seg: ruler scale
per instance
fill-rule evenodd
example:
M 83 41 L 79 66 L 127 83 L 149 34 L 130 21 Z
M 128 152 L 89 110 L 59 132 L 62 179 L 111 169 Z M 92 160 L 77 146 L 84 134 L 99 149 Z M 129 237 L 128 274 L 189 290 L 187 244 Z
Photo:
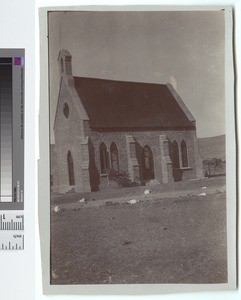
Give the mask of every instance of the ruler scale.
M 24 248 L 24 236 L 23 234 L 15 233 L 7 233 L 7 235 L 4 231 L 4 233 L 1 233 L 1 239 L 0 246 L 0 250 L 23 250 Z
M 0 230 L 24 230 L 24 216 L 19 214 L 19 212 L 17 211 L 15 212 L 11 212 L 11 213 L 6 215 L 5 213 L 1 214 L 0 217 Z
M 0 250 L 24 250 L 24 159 L 24 49 L 0 49 Z

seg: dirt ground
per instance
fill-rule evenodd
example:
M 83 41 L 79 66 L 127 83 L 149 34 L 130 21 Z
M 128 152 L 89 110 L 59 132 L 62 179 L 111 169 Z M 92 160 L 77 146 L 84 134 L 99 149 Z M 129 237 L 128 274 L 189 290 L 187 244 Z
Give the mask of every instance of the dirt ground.
M 105 190 L 97 192 L 77 193 L 72 192 L 65 194 L 59 194 L 51 193 L 51 205 L 57 205 L 73 203 L 84 197 L 88 201 L 97 200 L 111 200 L 122 197 L 127 198 L 140 197 L 146 189 L 150 189 L 152 194 L 157 194 L 166 196 L 171 197 L 182 194 L 192 194 L 193 191 L 196 195 L 198 192 L 202 192 L 202 187 L 205 187 L 214 191 L 225 185 L 226 181 L 225 175 L 220 177 L 206 178 L 200 180 L 184 181 L 160 185 L 151 185 L 135 187 L 127 188 L 121 188 L 110 190 Z
M 51 250 L 52 284 L 102 284 L 111 283 L 115 284 L 132 283 L 223 283 L 227 281 L 226 234 L 226 197 L 225 192 L 216 192 L 202 197 L 193 195 L 163 199 L 157 198 L 151 201 L 145 201 L 131 205 L 126 203 L 108 202 L 101 206 L 87 207 L 83 205 L 77 209 L 60 210 L 56 213 L 52 210 L 51 221 Z

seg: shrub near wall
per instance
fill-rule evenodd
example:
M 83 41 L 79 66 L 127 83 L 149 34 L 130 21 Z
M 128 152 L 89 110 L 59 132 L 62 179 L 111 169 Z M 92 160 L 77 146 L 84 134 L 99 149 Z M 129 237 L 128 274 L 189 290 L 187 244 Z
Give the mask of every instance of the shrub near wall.
M 131 187 L 140 185 L 139 183 L 135 181 L 131 181 L 127 173 L 122 171 L 116 171 L 112 169 L 111 168 L 108 172 L 108 178 L 111 186 L 122 187 Z
M 221 159 L 215 158 L 211 158 L 213 159 L 205 160 L 203 162 L 203 168 L 205 177 L 211 177 L 215 176 L 224 175 L 226 174 L 226 161 L 225 161 Z

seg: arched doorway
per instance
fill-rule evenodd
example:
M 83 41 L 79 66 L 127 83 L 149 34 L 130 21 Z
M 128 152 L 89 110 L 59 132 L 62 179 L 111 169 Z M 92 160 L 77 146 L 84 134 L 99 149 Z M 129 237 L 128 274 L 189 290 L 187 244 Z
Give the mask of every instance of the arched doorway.
M 69 184 L 70 186 L 74 186 L 75 184 L 74 169 L 74 165 L 72 155 L 70 151 L 68 151 L 67 160 L 68 168 L 69 180 Z
M 153 155 L 151 150 L 147 145 L 143 148 L 142 155 L 142 162 L 143 180 L 146 181 L 147 181 L 155 178 L 154 174 L 154 170 Z

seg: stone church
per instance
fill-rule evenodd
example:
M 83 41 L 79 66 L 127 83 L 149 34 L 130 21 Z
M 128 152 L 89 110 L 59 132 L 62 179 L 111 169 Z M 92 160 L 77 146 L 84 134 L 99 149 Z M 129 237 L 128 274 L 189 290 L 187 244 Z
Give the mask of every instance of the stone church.
M 51 190 L 55 192 L 64 193 L 70 190 L 77 192 L 99 191 L 103 189 L 121 187 L 118 182 L 118 178 L 125 177 L 128 182 L 142 185 L 149 184 L 163 184 L 178 181 L 203 177 L 202 161 L 199 154 L 198 141 L 196 134 L 196 121 L 178 94 L 170 84 L 158 84 L 120 81 L 92 78 L 77 77 L 72 75 L 71 54 L 66 50 L 61 50 L 58 59 L 60 74 L 60 83 L 58 101 L 54 124 L 55 145 L 51 149 Z M 118 183 L 113 186 L 112 182 Z

